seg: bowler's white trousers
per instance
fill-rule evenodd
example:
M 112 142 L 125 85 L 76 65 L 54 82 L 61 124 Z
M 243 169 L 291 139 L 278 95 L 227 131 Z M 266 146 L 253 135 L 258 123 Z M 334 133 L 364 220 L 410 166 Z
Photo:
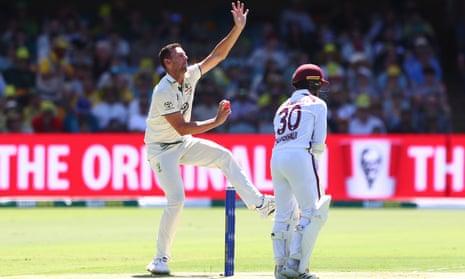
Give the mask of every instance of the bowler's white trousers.
M 151 143 L 147 144 L 147 156 L 151 167 L 158 179 L 159 183 L 165 194 L 167 201 L 160 223 L 157 241 L 157 248 L 156 257 L 161 257 L 165 256 L 171 259 L 171 249 L 175 234 L 177 230 L 185 200 L 184 184 L 182 178 L 179 165 L 191 165 L 214 168 L 220 169 L 249 209 L 254 209 L 262 202 L 262 195 L 242 170 L 228 149 L 210 140 L 189 136 L 183 138 L 182 142 L 166 146 L 158 143 Z

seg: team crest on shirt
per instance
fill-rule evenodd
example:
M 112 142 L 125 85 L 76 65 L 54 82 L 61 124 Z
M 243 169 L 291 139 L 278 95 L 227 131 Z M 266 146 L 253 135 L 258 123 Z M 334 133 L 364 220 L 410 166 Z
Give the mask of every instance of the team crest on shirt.
M 170 101 L 168 101 L 163 104 L 163 105 L 165 109 L 166 110 L 170 110 L 174 109 L 174 104 Z

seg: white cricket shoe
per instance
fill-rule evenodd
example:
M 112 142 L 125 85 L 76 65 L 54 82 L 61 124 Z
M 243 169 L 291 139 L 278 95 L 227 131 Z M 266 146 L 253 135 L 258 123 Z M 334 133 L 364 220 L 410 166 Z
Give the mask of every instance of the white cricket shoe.
M 293 269 L 287 266 L 283 266 L 283 267 L 279 273 L 279 275 L 283 276 L 284 278 L 291 279 L 319 279 L 319 276 L 315 275 L 317 274 L 305 273 L 300 273 Z
M 164 257 L 160 258 L 155 258 L 147 265 L 146 270 L 155 275 L 169 275 L 170 273 L 170 271 L 168 265 L 167 266 L 168 259 L 167 257 Z
M 263 203 L 261 207 L 257 207 L 256 210 L 261 214 L 259 215 L 263 218 L 265 218 L 272 214 L 275 210 L 276 205 L 275 202 L 274 196 L 264 195 L 263 199 Z
M 275 279 L 288 279 L 280 274 L 280 273 L 283 267 L 283 265 L 275 265 L 275 268 L 274 273 Z

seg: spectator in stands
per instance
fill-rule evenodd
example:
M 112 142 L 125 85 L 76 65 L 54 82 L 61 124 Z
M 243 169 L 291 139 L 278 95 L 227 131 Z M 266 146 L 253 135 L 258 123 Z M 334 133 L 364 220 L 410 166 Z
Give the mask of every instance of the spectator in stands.
M 150 92 L 151 93 L 153 86 L 160 80 L 160 75 L 157 71 L 154 64 L 152 58 L 146 57 L 140 60 L 138 64 L 139 66 L 137 71 L 132 75 L 130 84 L 132 86 L 131 90 L 135 97 L 136 97 L 143 93 Z
M 412 106 L 413 116 L 416 126 L 423 130 L 427 129 L 431 130 L 433 125 L 438 125 L 444 132 L 449 131 L 451 116 L 451 111 L 445 86 L 442 82 L 436 79 L 434 70 L 430 67 L 426 67 L 423 69 L 424 83 L 421 85 L 414 86 L 413 91 L 413 96 L 412 98 L 414 106 Z M 437 114 L 436 124 L 431 123 L 435 119 Z M 428 122 L 428 129 L 426 126 Z M 427 121 L 428 117 L 429 121 Z
M 382 49 L 377 50 L 373 62 L 373 70 L 376 75 L 378 75 L 387 68 L 391 65 L 402 65 L 403 63 L 405 52 L 405 48 L 400 44 L 396 45 L 393 43 L 386 43 L 383 45 L 376 46 Z
M 213 79 L 209 78 L 204 78 L 199 81 L 198 87 L 196 95 L 194 102 L 192 113 L 192 119 L 196 120 L 201 119 L 209 119 L 215 116 L 218 110 L 218 102 L 222 100 L 221 87 L 217 86 Z M 220 126 L 208 132 L 222 132 L 226 128 Z
M 28 126 L 24 124 L 22 114 L 22 107 L 18 104 L 15 90 L 14 86 L 8 85 L 5 91 L 5 96 L 0 98 L 0 111 L 2 112 L 0 115 L 0 132 L 11 133 L 31 133 L 32 129 Z
M 89 23 L 84 20 L 80 20 L 74 19 L 76 26 L 76 30 L 73 30 L 68 33 L 68 39 L 71 45 L 72 51 L 72 62 L 76 64 L 80 64 L 88 67 L 92 64 L 93 50 L 94 45 L 93 38 L 90 28 Z
M 128 131 L 131 132 L 144 132 L 146 128 L 146 121 L 150 104 L 148 94 L 147 93 L 140 95 L 136 100 L 138 105 L 138 109 L 137 113 L 133 113 L 129 114 L 128 125 Z
M 97 89 L 101 89 L 105 87 L 114 87 L 118 92 L 118 97 L 123 103 L 127 107 L 132 100 L 134 99 L 134 95 L 131 89 L 130 90 L 131 85 L 129 84 L 130 76 L 122 71 L 121 65 L 113 65 L 108 72 L 104 72 L 101 77 L 97 84 Z
M 235 97 L 239 88 L 246 88 L 250 89 L 250 94 L 254 97 L 254 91 L 252 91 L 253 79 L 254 74 L 251 66 L 237 64 L 233 64 L 225 69 L 224 75 L 214 75 L 216 73 L 215 69 L 209 74 L 213 74 L 214 81 L 217 85 L 224 88 L 222 96 L 227 99 L 231 99 Z
M 151 25 L 145 17 L 143 12 L 144 8 L 138 4 L 137 6 L 125 7 L 120 8 L 124 15 L 127 20 L 125 27 L 126 27 L 123 32 L 123 36 L 128 40 L 131 45 L 137 40 L 142 37 L 143 29 Z M 131 58 L 131 64 L 138 64 L 134 61 L 139 61 L 139 59 L 133 60 Z M 156 36 L 153 37 L 156 39 Z M 131 51 L 132 53 L 132 46 Z M 127 4 L 127 2 L 124 3 Z
M 255 98 L 259 98 L 268 91 L 271 90 L 270 86 L 276 82 L 273 82 L 277 79 L 283 79 L 283 72 L 274 59 L 270 59 L 264 64 L 264 69 L 262 73 L 257 74 L 252 82 L 251 88 L 250 88 L 252 92 L 251 97 Z
M 7 131 L 6 123 L 7 121 L 7 117 L 10 112 L 19 112 L 18 104 L 17 103 L 14 88 L 13 86 L 6 86 L 5 84 L 5 89 L 3 90 L 4 92 L 0 91 L 4 96 L 0 96 L 0 132 L 3 132 Z
M 47 100 L 43 100 L 40 106 L 41 110 L 40 114 L 39 114 L 32 119 L 32 128 L 35 133 L 51 133 L 64 132 L 64 128 L 63 121 L 56 114 L 56 107 L 52 101 Z
M 137 96 L 136 96 L 129 102 L 128 109 L 128 113 L 129 117 L 132 115 L 137 115 L 141 114 L 140 107 L 140 98 L 146 98 L 150 99 L 152 94 L 153 85 L 152 84 L 152 78 L 151 80 L 149 76 L 145 77 L 146 81 L 141 81 L 138 85 L 138 91 Z M 141 77 L 141 79 L 145 79 L 143 78 Z
M 434 39 L 436 36 L 435 31 L 431 23 L 425 19 L 414 2 L 410 0 L 410 3 L 405 3 L 413 5 L 413 6 L 407 8 L 406 18 L 404 24 L 404 37 L 410 45 L 413 43 L 417 44 L 416 39 L 420 37 L 430 40 Z
M 101 89 L 102 99 L 99 103 L 92 107 L 92 112 L 95 116 L 98 122 L 99 130 L 105 132 L 124 132 L 127 128 L 127 124 L 128 114 L 127 110 L 118 93 L 119 93 L 116 87 L 112 86 L 106 86 Z
M 51 51 L 53 47 L 53 43 L 57 37 L 63 35 L 60 33 L 61 29 L 61 24 L 57 17 L 52 17 L 52 18 L 44 20 L 42 28 L 42 32 L 38 36 L 36 42 L 37 54 L 36 56 L 39 61 L 44 58 L 48 56 Z
M 371 100 L 380 100 L 381 95 L 376 86 L 374 79 L 373 74 L 370 68 L 362 66 L 358 68 L 357 73 L 354 81 L 353 79 L 352 85 L 349 89 L 350 91 L 350 95 L 352 100 L 356 100 L 357 97 L 362 94 L 368 94 Z
M 256 104 L 249 97 L 249 93 L 247 89 L 243 88 L 238 88 L 240 89 L 236 92 L 236 96 L 231 100 L 231 113 L 229 117 L 227 122 L 227 126 L 228 132 L 233 133 L 255 133 L 257 130 L 257 118 L 258 108 Z
M 131 49 L 129 42 L 118 32 L 116 30 L 112 30 L 109 34 L 108 37 L 108 41 L 112 50 L 113 55 L 120 63 L 123 68 L 125 68 L 129 62 L 130 53 Z
M 116 28 L 115 17 L 114 19 L 113 8 L 111 4 L 106 2 L 100 2 L 96 4 L 100 7 L 98 7 L 98 18 L 95 18 L 96 24 L 93 30 L 94 37 L 96 41 L 102 41 L 104 40 L 109 43 L 109 39 L 110 33 Z M 123 20 L 120 17 L 119 21 Z
M 16 50 L 16 54 L 14 62 L 10 67 L 4 70 L 3 75 L 5 82 L 11 85 L 15 86 L 17 95 L 24 95 L 27 90 L 32 87 L 35 86 L 36 74 L 32 65 L 30 61 L 30 57 L 29 50 L 25 47 L 20 47 Z
M 39 60 L 36 84 L 39 94 L 41 94 L 44 99 L 52 101 L 58 104 L 62 102 L 63 94 L 65 87 L 65 83 L 74 73 L 74 69 L 66 55 L 69 45 L 67 38 L 60 36 L 54 39 L 51 51 L 44 57 Z
M 161 26 L 162 26 L 161 30 L 157 30 L 157 32 L 161 32 L 159 34 L 160 45 L 165 45 L 171 42 L 177 42 L 187 40 L 188 34 L 185 29 L 187 24 L 188 23 L 186 19 L 181 13 L 165 10 L 164 9 L 162 17 L 161 17 L 163 21 Z
M 399 129 L 402 124 L 403 118 L 402 112 L 410 110 L 410 101 L 409 103 L 410 98 L 406 97 L 401 88 L 396 87 L 385 91 L 385 94 L 383 96 L 382 108 L 386 126 L 388 132 L 394 131 Z
M 8 68 L 11 67 L 14 63 L 16 52 L 16 47 L 13 43 L 9 42 L 8 43 L 4 43 L 0 44 L 0 76 L 3 71 Z
M 328 96 L 327 100 L 328 112 L 327 116 L 328 118 L 328 131 L 334 133 L 342 133 L 346 132 L 348 120 L 351 118 L 355 111 L 355 106 L 350 97 L 349 91 L 346 85 L 344 72 L 338 67 L 334 65 L 328 65 L 330 66 L 325 68 L 325 75 L 331 82 L 331 86 L 328 87 L 328 92 L 323 92 Z
M 428 96 L 432 94 L 439 94 L 440 105 L 444 107 L 444 109 L 448 110 L 448 98 L 445 85 L 442 81 L 436 78 L 434 69 L 428 66 L 423 68 L 423 80 L 424 80 L 422 84 L 414 84 L 412 89 L 414 98 L 423 98 Z
M 305 7 L 306 1 L 302 0 L 291 0 L 289 6 L 283 10 L 280 16 L 280 33 L 283 39 L 285 40 L 287 48 L 292 49 L 305 51 L 311 54 L 315 51 L 315 43 L 313 39 L 315 36 L 317 29 L 312 17 Z
M 402 71 L 401 67 L 397 64 L 389 64 L 391 65 L 386 65 L 376 77 L 376 85 L 382 96 L 385 97 L 393 90 L 400 90 L 406 98 L 410 95 L 408 89 L 409 85 L 408 80 Z
M 204 117 L 210 117 L 210 118 L 216 115 L 217 109 L 217 105 L 220 99 L 220 94 L 207 88 L 203 88 L 202 90 L 197 90 L 200 92 L 206 92 L 208 93 L 199 94 L 198 99 L 198 104 L 196 104 L 193 108 L 193 119 L 207 119 Z
M 394 124 L 389 127 L 389 132 L 394 133 L 401 133 L 399 134 L 405 133 L 409 134 L 410 133 L 416 133 L 420 132 L 414 125 L 412 117 L 412 113 L 410 109 L 402 109 L 400 112 L 400 117 L 399 121 L 390 124 Z
M 92 105 L 90 101 L 84 97 L 79 97 L 74 106 L 67 110 L 64 119 L 64 131 L 72 133 L 87 133 L 100 131 L 99 130 L 97 119 L 92 113 Z
M 247 59 L 247 65 L 253 68 L 253 75 L 263 73 L 266 64 L 270 59 L 275 61 L 281 70 L 283 70 L 287 67 L 289 58 L 287 54 L 284 50 L 280 42 L 279 34 L 273 32 L 269 32 L 264 39 L 265 39 L 264 45 L 256 47 Z
M 375 33 L 372 34 L 373 64 L 373 71 L 377 74 L 391 64 L 402 64 L 405 51 L 403 36 L 404 29 L 402 23 L 401 16 L 395 9 L 391 7 L 383 15 L 379 17 L 379 25 L 376 32 L 376 27 L 371 26 L 370 31 Z
M 345 76 L 345 69 L 341 61 L 341 57 L 336 45 L 333 43 L 326 43 L 323 47 L 322 51 L 320 55 L 321 63 L 321 68 L 324 73 L 329 77 L 329 75 L 336 76 Z
M 450 112 L 447 107 L 441 105 L 441 94 L 438 92 L 431 92 L 425 96 L 420 99 L 416 99 L 416 103 L 412 110 L 414 119 L 414 125 L 420 132 L 429 133 L 447 133 L 451 131 L 451 123 Z
M 272 99 L 278 99 L 281 103 L 287 99 L 286 91 L 292 90 L 283 79 L 283 75 L 279 72 L 269 72 L 265 78 L 266 78 L 260 88 L 259 94 L 260 94 L 256 104 L 260 107 L 264 107 L 270 103 Z
M 5 93 L 5 90 L 7 86 L 6 82 L 5 81 L 1 72 L 0 73 L 0 99 L 1 101 L 1 96 L 2 98 Z
M 83 72 L 82 71 L 82 75 L 80 79 L 81 81 L 83 92 L 82 97 L 84 97 L 90 101 L 93 107 L 94 106 L 101 102 L 102 97 L 101 95 L 101 91 L 97 89 L 96 84 L 93 79 L 92 76 L 91 70 L 87 70 Z
M 112 50 L 110 44 L 107 40 L 98 40 L 95 46 L 95 51 L 93 52 L 92 63 L 92 76 L 95 83 L 96 83 L 100 80 L 102 75 L 106 72 L 109 72 L 114 63 Z
M 345 78 L 347 85 L 349 89 L 355 88 L 358 76 L 359 75 L 361 74 L 360 69 L 364 69 L 366 70 L 361 70 L 366 73 L 370 72 L 371 75 L 372 63 L 372 61 L 368 59 L 368 58 L 364 53 L 360 52 L 355 52 L 350 58 L 350 63 L 347 65 L 345 73 Z M 367 68 L 370 71 L 366 71 Z M 374 81 L 369 81 L 372 82 Z M 353 101 L 355 100 L 354 98 Z
M 419 86 L 424 84 L 425 80 L 423 69 L 427 67 L 434 69 L 434 75 L 436 80 L 441 81 L 442 79 L 442 69 L 439 60 L 427 38 L 423 36 L 418 36 L 414 42 L 414 46 L 412 50 L 407 52 L 405 58 L 403 65 L 403 68 L 408 78 L 413 86 Z
M 340 47 L 341 49 L 341 53 L 343 61 L 346 64 L 352 63 L 353 56 L 356 54 L 360 54 L 364 56 L 368 61 L 373 62 L 373 52 L 372 47 L 370 42 L 365 38 L 360 26 L 353 24 L 349 31 L 349 35 L 347 36 L 346 40 L 342 42 Z
M 386 133 L 386 129 L 385 125 L 381 119 L 373 114 L 371 111 L 372 102 L 368 94 L 362 94 L 357 97 L 356 102 L 356 110 L 354 115 L 349 122 L 348 131 L 350 134 L 357 135 L 381 134 Z
M 274 130 L 272 120 L 279 105 L 285 101 L 288 97 L 287 92 L 292 92 L 292 88 L 289 87 L 288 83 L 283 80 L 283 76 L 281 72 L 277 71 L 278 72 L 269 72 L 263 85 L 261 94 L 258 100 L 258 104 L 259 112 L 257 116 L 257 132 L 262 133 L 274 133 Z
M 266 134 L 274 134 L 274 129 L 272 120 L 276 112 L 276 111 L 283 101 L 283 95 L 279 94 L 276 90 L 270 91 L 270 98 L 265 102 L 260 105 L 259 112 L 257 116 L 257 133 Z
M 382 14 L 373 14 L 369 29 L 367 34 L 373 46 L 373 53 L 375 57 L 384 51 L 386 47 L 391 46 L 397 46 L 401 43 L 403 39 L 404 29 L 403 23 L 401 19 L 402 15 L 393 7 L 388 7 L 387 10 L 382 11 Z
M 32 133 L 32 130 L 25 126 L 23 122 L 22 115 L 21 113 L 17 111 L 13 111 L 13 112 L 7 114 L 6 117 L 6 128 L 5 132 L 8 133 Z
M 32 125 L 32 120 L 37 116 L 42 113 L 41 108 L 41 104 L 43 100 L 40 94 L 39 95 L 35 89 L 31 89 L 27 95 L 28 97 L 28 102 L 25 106 L 22 111 L 22 116 L 23 122 L 25 126 L 26 127 L 32 131 L 33 130 Z
M 157 42 L 156 38 L 158 37 L 154 36 L 153 26 L 147 24 L 143 24 L 145 25 L 140 26 L 138 33 L 141 34 L 135 37 L 131 44 L 130 61 L 130 65 L 138 65 L 143 59 L 152 57 L 154 52 L 155 54 L 159 48 L 159 44 Z

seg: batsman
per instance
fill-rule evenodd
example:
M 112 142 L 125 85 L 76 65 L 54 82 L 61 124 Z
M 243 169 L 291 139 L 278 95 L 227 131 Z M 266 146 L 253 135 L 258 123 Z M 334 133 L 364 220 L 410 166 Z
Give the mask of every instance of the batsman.
M 292 83 L 295 89 L 290 98 L 280 105 L 275 114 L 273 121 L 275 136 L 275 144 L 273 148 L 271 162 L 271 172 L 276 205 L 274 225 L 271 235 L 275 264 L 275 278 L 280 279 L 288 278 L 309 279 L 315 279 L 320 278 L 315 274 L 309 273 L 310 260 L 320 231 L 327 219 L 331 196 L 325 195 L 320 183 L 317 170 L 320 156 L 324 153 L 326 147 L 327 123 L 327 106 L 324 100 L 319 97 L 321 88 L 329 85 L 320 67 L 314 64 L 303 64 L 296 69 L 292 78 Z

